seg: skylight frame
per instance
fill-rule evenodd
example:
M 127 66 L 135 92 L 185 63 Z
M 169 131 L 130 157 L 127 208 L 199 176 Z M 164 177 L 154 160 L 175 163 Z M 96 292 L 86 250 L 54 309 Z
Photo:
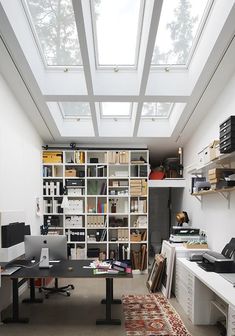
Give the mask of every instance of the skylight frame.
M 62 105 L 62 102 L 57 102 L 59 109 L 63 119 L 65 120 L 63 121 L 68 121 L 75 120 L 73 121 L 82 120 L 88 120 L 90 119 L 91 121 L 92 117 L 91 108 L 90 109 L 90 115 L 84 115 L 78 116 L 72 115 L 68 116 L 64 114 L 64 109 Z M 84 103 L 88 103 L 90 107 L 90 103 L 88 102 L 82 102 Z M 75 103 L 77 102 L 72 102 Z
M 108 103 L 129 103 L 130 105 L 129 110 L 129 114 L 128 116 L 122 115 L 103 115 L 102 112 L 103 111 L 102 104 L 106 102 L 99 102 L 99 107 L 100 119 L 103 120 L 110 120 L 112 119 L 116 121 L 117 120 L 121 119 L 130 120 L 132 118 L 133 112 L 133 102 L 107 102 Z
M 164 70 L 167 72 L 171 70 L 171 69 L 176 70 L 187 70 L 189 67 L 196 50 L 197 47 L 202 35 L 213 5 L 214 4 L 214 0 L 208 0 L 207 4 L 204 11 L 203 15 L 196 34 L 194 38 L 194 41 L 190 50 L 188 58 L 186 64 L 167 64 L 169 63 L 163 64 L 153 64 L 151 60 L 151 70 L 149 71 Z M 155 44 L 156 44 L 157 35 L 156 33 Z M 155 50 L 155 46 L 154 44 L 154 48 Z
M 127 64 L 125 65 L 114 64 L 110 65 L 110 64 L 105 65 L 103 64 L 99 64 L 98 49 L 98 44 L 97 33 L 95 17 L 95 11 L 93 3 L 93 0 L 89 0 L 90 5 L 92 33 L 93 39 L 95 66 L 97 70 L 108 70 L 113 69 L 114 71 L 125 70 L 137 70 L 138 66 L 140 50 L 142 34 L 143 32 L 143 25 L 145 8 L 146 4 L 146 0 L 140 0 L 140 6 L 138 22 L 137 29 L 137 38 L 135 54 L 135 60 L 134 65 Z
M 144 102 L 143 105 L 141 112 L 141 114 L 140 119 L 143 120 L 169 120 L 170 117 L 175 106 L 175 103 L 174 102 Z M 143 108 L 145 103 L 147 104 L 150 103 L 154 103 L 156 104 L 161 103 L 165 104 L 163 103 L 169 103 L 171 104 L 169 109 L 168 114 L 167 116 L 158 116 L 156 115 L 150 116 L 151 115 L 147 116 L 143 116 L 142 114 Z
M 62 70 L 66 73 L 68 70 L 79 71 L 83 71 L 84 67 L 83 66 L 83 61 L 81 65 L 49 65 L 47 64 L 47 60 L 45 56 L 37 33 L 36 28 L 33 21 L 27 1 L 28 0 L 21 0 L 22 5 L 31 31 L 34 39 L 34 41 L 39 52 L 42 62 L 44 66 L 45 70 L 49 71 L 58 70 Z M 77 35 L 80 48 L 80 45 L 79 36 L 77 28 L 76 21 L 75 22 L 76 31 Z M 81 52 L 81 47 L 80 49 L 80 54 Z M 74 15 L 75 17 L 75 13 L 74 11 Z M 82 54 L 81 57 L 82 59 Z

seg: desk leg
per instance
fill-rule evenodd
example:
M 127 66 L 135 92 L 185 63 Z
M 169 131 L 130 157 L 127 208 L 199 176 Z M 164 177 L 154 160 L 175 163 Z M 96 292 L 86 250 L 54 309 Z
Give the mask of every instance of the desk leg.
M 105 301 L 106 305 L 106 314 L 105 319 L 100 319 L 96 320 L 96 324 L 99 325 L 119 325 L 121 324 L 121 320 L 119 319 L 112 319 L 111 316 L 111 307 L 113 296 L 113 278 L 106 278 L 106 297 Z
M 7 318 L 2 321 L 5 323 L 28 323 L 30 319 L 26 318 L 19 318 L 19 304 L 18 283 L 18 278 L 13 278 L 12 281 L 13 298 L 12 309 L 12 316 L 11 318 Z
M 25 299 L 21 302 L 26 303 L 42 303 L 43 301 L 43 299 L 39 299 L 39 298 L 37 299 L 35 295 L 35 283 L 33 278 L 30 278 L 30 298 Z
M 114 304 L 122 304 L 122 301 L 119 299 L 113 299 L 113 279 L 110 280 L 112 280 L 110 285 L 111 287 L 110 292 L 111 292 L 110 296 L 111 294 L 111 303 Z M 106 299 L 102 299 L 101 302 L 101 304 L 106 304 Z

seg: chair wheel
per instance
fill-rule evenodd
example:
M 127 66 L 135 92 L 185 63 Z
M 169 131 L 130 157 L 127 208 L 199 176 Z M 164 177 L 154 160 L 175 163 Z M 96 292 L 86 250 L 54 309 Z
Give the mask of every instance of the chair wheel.
M 75 289 L 74 285 L 71 285 L 71 289 L 74 290 Z
M 45 298 L 48 299 L 49 298 L 49 294 L 45 294 Z
M 67 291 L 66 293 L 69 298 L 70 294 L 69 291 L 68 293 Z

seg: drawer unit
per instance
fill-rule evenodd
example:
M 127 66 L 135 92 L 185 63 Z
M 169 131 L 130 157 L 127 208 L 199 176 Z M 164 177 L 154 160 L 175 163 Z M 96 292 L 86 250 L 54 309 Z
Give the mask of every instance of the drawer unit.
M 230 336 L 235 336 L 235 306 L 229 305 L 228 314 L 227 332 L 227 335 Z
M 175 288 L 175 295 L 177 300 L 183 309 L 186 314 L 193 323 L 194 319 L 194 278 L 193 274 L 189 271 L 180 263 L 176 261 L 176 267 Z
M 235 151 L 235 116 L 232 116 L 229 118 L 224 122 L 220 125 L 220 152 L 223 153 L 230 153 L 234 151 Z
M 231 142 L 235 142 L 235 134 L 232 134 L 232 137 L 230 133 L 226 133 L 228 134 L 221 134 L 220 138 L 220 142 L 231 140 L 233 141 Z
M 220 125 L 220 131 L 229 126 L 233 125 L 234 128 L 235 124 L 235 116 L 230 116 L 229 118 L 222 123 Z

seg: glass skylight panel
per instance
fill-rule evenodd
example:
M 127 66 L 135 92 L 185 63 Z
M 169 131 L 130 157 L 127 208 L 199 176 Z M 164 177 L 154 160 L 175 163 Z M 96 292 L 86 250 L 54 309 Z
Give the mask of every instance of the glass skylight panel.
M 126 102 L 104 102 L 100 104 L 100 107 L 101 117 L 106 118 L 129 118 L 131 117 L 132 107 L 132 103 Z
M 63 117 L 68 119 L 69 118 L 87 118 L 91 116 L 90 106 L 88 102 L 60 102 L 59 104 Z
M 173 103 L 163 102 L 147 102 L 143 104 L 143 107 L 141 115 L 142 118 L 169 118 L 171 112 L 173 107 Z
M 195 46 L 199 37 L 203 24 L 206 18 L 206 14 L 208 6 L 208 0 L 164 0 L 163 3 L 160 19 L 153 55 L 152 60 L 152 65 L 186 65 Z
M 95 36 L 96 52 L 98 60 L 97 59 L 98 66 L 113 66 L 117 65 L 126 66 L 134 66 L 137 62 L 137 54 L 139 47 L 139 38 L 141 27 L 143 13 L 142 12 L 141 0 L 91 0 L 91 4 L 93 11 L 93 20 Z
M 72 0 L 26 0 L 31 18 L 33 28 L 37 42 L 45 60 L 47 66 L 77 66 L 82 65 L 82 61 L 76 26 L 72 3 Z

